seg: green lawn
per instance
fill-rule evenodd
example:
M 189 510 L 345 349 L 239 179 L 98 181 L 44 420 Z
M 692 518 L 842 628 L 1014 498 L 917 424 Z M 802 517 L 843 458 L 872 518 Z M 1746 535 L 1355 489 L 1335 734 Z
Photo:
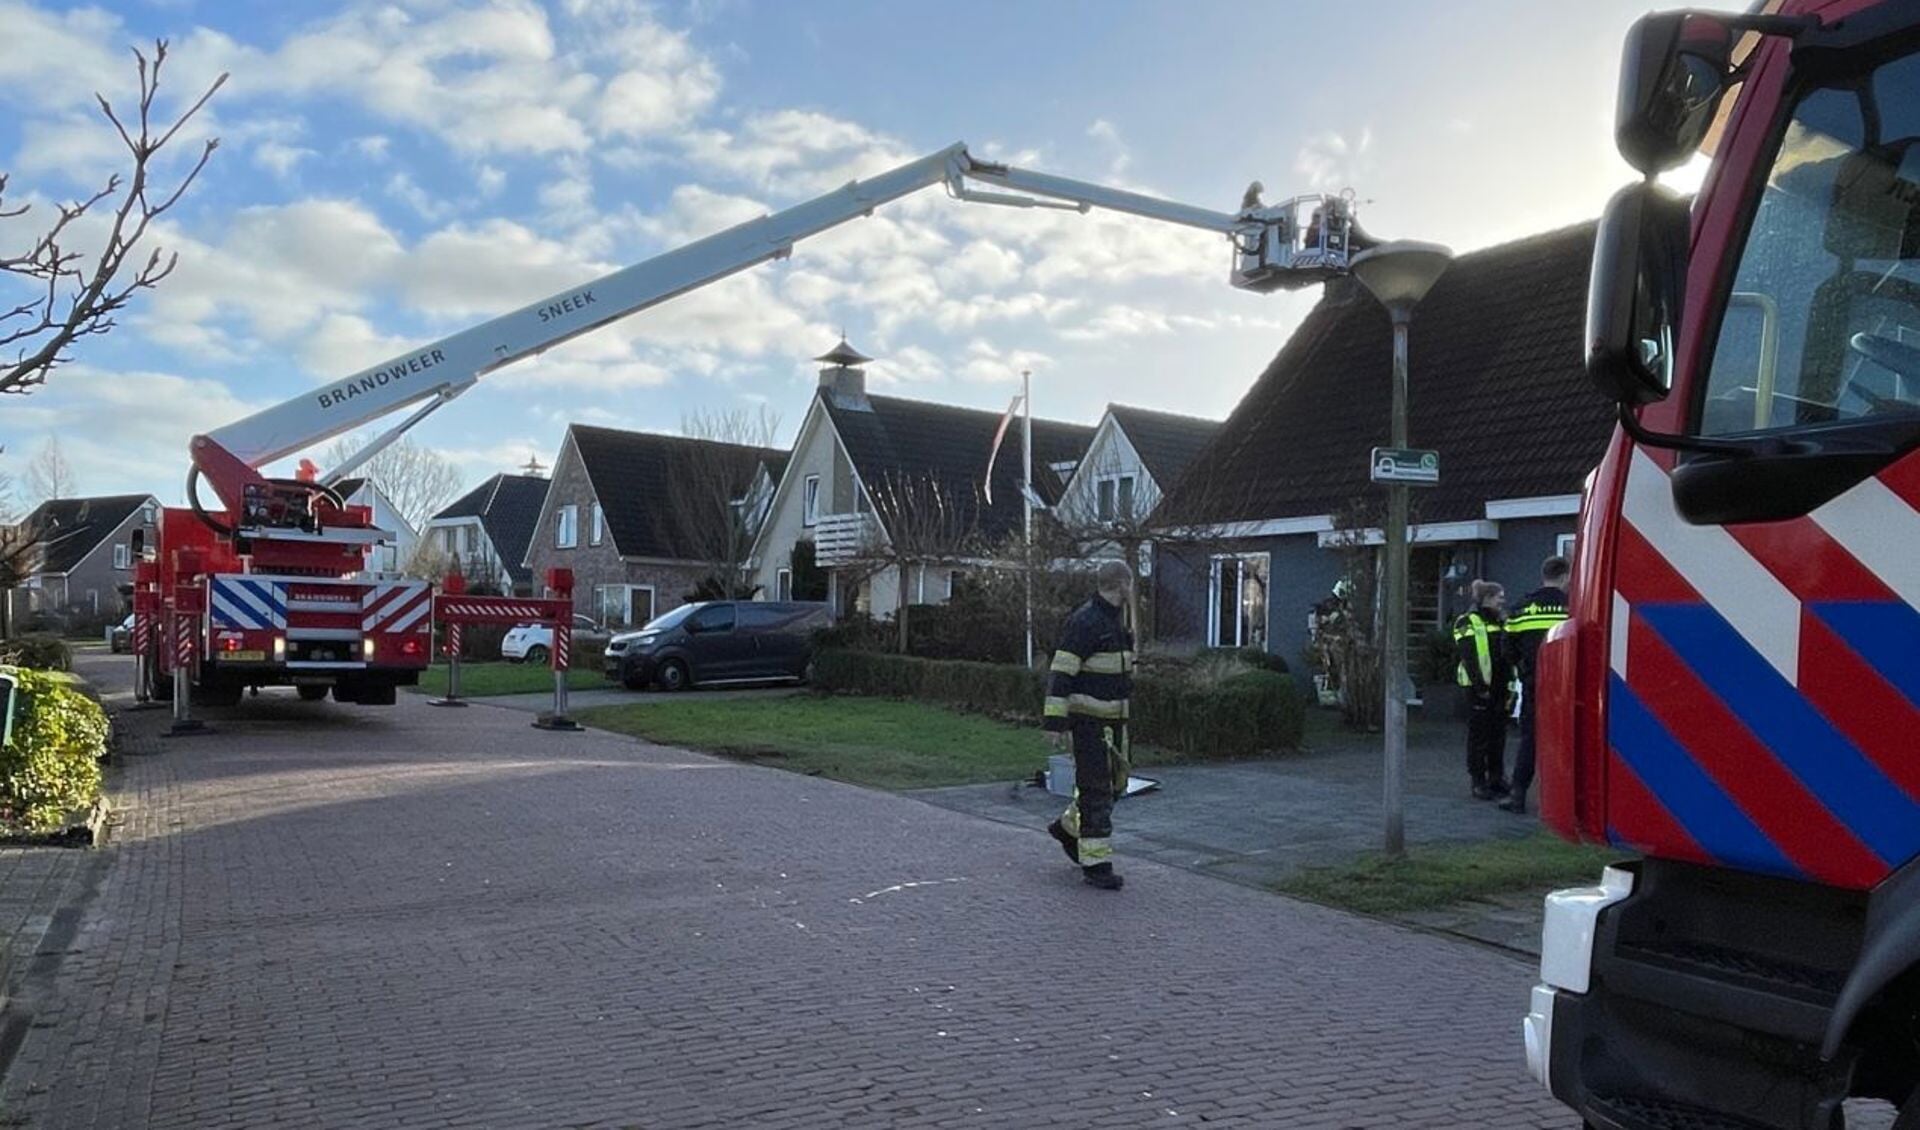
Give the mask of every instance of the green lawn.
M 516 664 L 505 662 L 462 663 L 461 672 L 461 691 L 463 698 L 523 693 L 551 692 L 553 685 L 552 671 L 546 665 Z M 448 669 L 443 661 L 423 672 L 415 692 L 440 696 L 446 693 Z M 598 669 L 575 667 L 568 671 L 568 687 L 575 690 L 612 686 Z
M 1622 858 L 1618 849 L 1575 846 L 1543 833 L 1526 838 L 1410 849 L 1408 857 L 1396 861 L 1377 855 L 1364 856 L 1348 865 L 1307 869 L 1275 885 L 1279 892 L 1321 903 L 1373 914 L 1390 914 L 1432 909 L 1489 896 L 1595 883 L 1605 865 Z
M 1025 779 L 1044 767 L 1049 748 L 1038 726 L 1019 727 L 918 703 L 884 699 L 808 696 L 719 700 L 688 696 L 653 696 L 636 704 L 591 708 L 574 712 L 582 723 L 667 744 L 741 757 L 801 772 L 874 787 L 905 789 Z

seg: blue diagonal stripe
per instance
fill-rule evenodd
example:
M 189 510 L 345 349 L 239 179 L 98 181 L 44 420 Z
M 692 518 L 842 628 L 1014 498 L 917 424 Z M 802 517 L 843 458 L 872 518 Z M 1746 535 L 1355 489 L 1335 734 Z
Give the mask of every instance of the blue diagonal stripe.
M 226 588 L 215 585 L 212 595 L 212 611 L 215 624 L 221 627 L 243 629 L 259 627 L 253 612 L 246 607 L 231 600 Z
M 1709 776 L 1617 675 L 1612 675 L 1608 717 L 1610 744 L 1679 823 L 1712 858 L 1739 866 L 1797 878 L 1805 877 Z
M 1920 612 L 1903 601 L 1887 602 L 1835 602 L 1810 604 L 1810 609 L 1870 666 L 1915 705 L 1920 706 Z
M 1799 691 L 1759 654 L 1709 605 L 1663 605 L 1635 608 L 1701 680 L 1839 821 L 1852 830 L 1883 861 L 1897 866 L 1920 852 L 1920 806 L 1811 706 Z
M 285 609 L 282 592 L 278 585 L 269 581 L 249 581 L 244 582 L 268 611 L 272 626 L 280 626 L 284 623 Z

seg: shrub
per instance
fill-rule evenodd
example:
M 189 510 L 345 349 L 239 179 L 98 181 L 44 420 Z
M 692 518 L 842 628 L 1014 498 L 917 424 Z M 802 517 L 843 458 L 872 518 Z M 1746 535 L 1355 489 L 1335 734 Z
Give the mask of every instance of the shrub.
M 20 694 L 11 742 L 0 748 L 0 816 L 38 832 L 60 829 L 71 814 L 93 804 L 102 790 L 99 760 L 106 752 L 109 728 L 105 713 L 69 679 L 49 672 L 17 670 Z
M 65 641 L 49 633 L 20 636 L 0 642 L 0 664 L 11 665 L 38 670 L 69 671 L 72 666 L 71 650 Z
M 1204 659 L 1210 656 L 1222 656 L 1235 658 L 1248 667 L 1253 669 L 1269 671 L 1278 674 L 1288 674 L 1290 669 L 1284 658 L 1277 654 L 1255 647 L 1217 647 L 1204 649 L 1200 654 L 1200 658 Z
M 1303 730 L 1306 704 L 1302 693 L 1289 676 L 1248 667 L 1236 657 L 1135 675 L 1133 705 L 1134 739 L 1196 757 L 1230 757 L 1298 747 Z M 926 659 L 871 652 L 829 649 L 815 653 L 814 685 L 825 692 L 911 698 L 998 717 L 1038 718 L 1044 701 L 1047 672 L 1014 665 Z

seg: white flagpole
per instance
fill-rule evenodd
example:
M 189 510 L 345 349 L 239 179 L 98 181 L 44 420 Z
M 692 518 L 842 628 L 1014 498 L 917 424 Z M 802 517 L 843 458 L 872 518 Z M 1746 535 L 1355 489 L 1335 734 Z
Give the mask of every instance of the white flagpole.
M 1032 585 L 1033 556 L 1032 535 L 1033 512 L 1032 507 L 1032 424 L 1030 370 L 1023 370 L 1023 468 L 1022 495 L 1026 566 L 1025 573 L 1025 641 L 1026 663 L 1030 670 L 1035 662 L 1034 645 Z

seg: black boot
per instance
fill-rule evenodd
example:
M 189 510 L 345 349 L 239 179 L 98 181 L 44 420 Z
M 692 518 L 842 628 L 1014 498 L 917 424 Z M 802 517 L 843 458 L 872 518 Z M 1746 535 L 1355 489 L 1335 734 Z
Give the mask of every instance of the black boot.
M 1123 877 L 1114 871 L 1110 861 L 1083 867 L 1083 878 L 1085 882 L 1102 890 L 1119 891 L 1124 884 Z
M 1507 812 L 1523 815 L 1527 813 L 1527 806 L 1525 794 L 1520 792 L 1511 792 L 1507 799 L 1501 802 L 1498 807 Z
M 1481 800 L 1493 799 L 1494 795 L 1483 779 L 1475 779 L 1472 784 L 1471 794 L 1474 799 Z
M 1502 799 L 1509 797 L 1511 793 L 1510 786 L 1503 780 L 1495 780 L 1488 786 L 1492 797 Z
M 1069 859 L 1075 864 L 1079 864 L 1078 842 L 1077 838 L 1066 831 L 1060 821 L 1056 819 L 1047 826 L 1047 831 L 1059 843 Z

